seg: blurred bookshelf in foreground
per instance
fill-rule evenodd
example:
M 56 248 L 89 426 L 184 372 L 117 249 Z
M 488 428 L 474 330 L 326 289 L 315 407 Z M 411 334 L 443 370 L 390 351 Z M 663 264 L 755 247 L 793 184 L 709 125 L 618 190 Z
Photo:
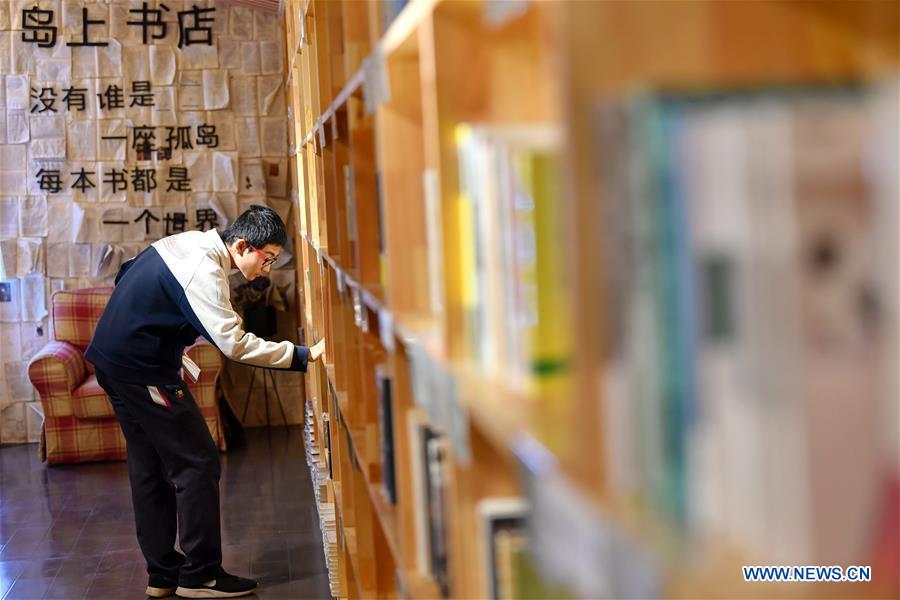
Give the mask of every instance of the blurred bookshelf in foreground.
M 898 384 L 898 111 L 898 4 L 881 2 L 562 2 L 421 0 L 380 2 L 301 0 L 285 2 L 295 219 L 293 225 L 305 340 L 329 339 L 326 361 L 307 373 L 308 435 L 334 596 L 344 598 L 896 597 L 900 592 L 900 408 Z M 872 565 L 870 583 L 747 583 L 741 565 Z

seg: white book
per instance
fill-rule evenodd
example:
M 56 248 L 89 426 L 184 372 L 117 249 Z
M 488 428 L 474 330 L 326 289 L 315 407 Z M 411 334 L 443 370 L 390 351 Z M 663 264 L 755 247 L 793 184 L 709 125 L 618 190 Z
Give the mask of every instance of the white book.
M 757 460 L 765 473 L 762 483 L 765 499 L 765 522 L 766 558 L 780 564 L 801 564 L 812 559 L 811 509 L 814 499 L 809 496 L 809 461 L 808 434 L 799 384 L 801 373 L 797 353 L 799 315 L 797 301 L 798 280 L 792 266 L 798 253 L 793 174 L 796 150 L 791 140 L 790 106 L 782 99 L 774 98 L 751 108 L 746 118 L 747 141 L 750 148 L 766 148 L 766 152 L 751 152 L 748 158 L 748 185 L 753 204 L 747 229 L 751 232 L 747 265 L 745 300 L 740 315 L 744 341 L 741 351 L 742 385 L 753 390 L 762 428 L 761 452 Z
M 689 441 L 689 489 L 694 497 L 689 504 L 690 522 L 701 535 L 727 534 L 758 547 L 762 541 L 753 538 L 762 532 L 762 486 L 756 470 L 760 455 L 757 419 L 752 405 L 760 401 L 740 384 L 741 348 L 747 333 L 740 323 L 738 303 L 746 289 L 742 278 L 746 272 L 748 256 L 746 223 L 748 218 L 746 135 L 742 110 L 734 105 L 685 111 L 679 169 L 683 174 L 683 189 L 690 221 L 689 242 L 698 284 L 697 405 L 697 422 Z
M 878 435 L 882 426 L 878 409 L 878 363 L 884 326 L 875 294 L 877 276 L 875 272 L 873 199 L 867 181 L 865 135 L 869 109 L 861 94 L 824 94 L 802 99 L 791 107 L 791 130 L 794 149 L 792 182 L 797 229 L 797 247 L 793 275 L 798 283 L 797 307 L 798 361 L 804 415 L 810 463 L 804 466 L 810 480 L 809 498 L 814 499 L 809 508 L 815 553 L 812 559 L 819 564 L 847 564 L 866 553 L 871 534 L 872 516 L 878 510 L 877 495 L 881 490 Z

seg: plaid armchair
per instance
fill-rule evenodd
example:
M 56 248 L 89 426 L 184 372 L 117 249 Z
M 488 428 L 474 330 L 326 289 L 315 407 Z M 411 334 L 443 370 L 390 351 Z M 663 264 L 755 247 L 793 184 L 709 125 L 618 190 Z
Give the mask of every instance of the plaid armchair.
M 52 295 L 53 339 L 33 357 L 28 368 L 30 380 L 39 393 L 44 412 L 44 421 L 40 444 L 41 460 L 50 464 L 126 459 L 125 441 L 110 401 L 97 382 L 92 365 L 84 360 L 83 354 L 91 339 L 98 321 L 112 292 L 112 287 L 58 291 Z M 202 338 L 185 352 L 202 370 L 199 382 L 187 384 L 205 419 L 213 439 L 222 452 L 226 447 L 215 391 L 215 386 L 222 364 L 222 354 Z

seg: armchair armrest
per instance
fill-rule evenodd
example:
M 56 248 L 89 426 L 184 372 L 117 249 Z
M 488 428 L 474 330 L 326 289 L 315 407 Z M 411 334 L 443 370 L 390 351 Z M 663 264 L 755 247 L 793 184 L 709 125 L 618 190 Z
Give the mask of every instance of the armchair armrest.
M 200 377 L 196 383 L 187 382 L 197 404 L 205 416 L 215 415 L 218 420 L 218 411 L 215 392 L 216 382 L 223 364 L 223 356 L 220 351 L 206 340 L 202 338 L 193 345 L 185 349 L 185 354 L 199 366 L 201 370 Z
M 73 390 L 84 381 L 86 374 L 86 367 L 81 350 L 68 342 L 52 341 L 43 347 L 31 360 L 28 367 L 29 378 L 33 386 L 37 389 L 44 404 L 45 413 L 51 415 L 56 413 L 48 403 L 52 399 L 69 399 Z

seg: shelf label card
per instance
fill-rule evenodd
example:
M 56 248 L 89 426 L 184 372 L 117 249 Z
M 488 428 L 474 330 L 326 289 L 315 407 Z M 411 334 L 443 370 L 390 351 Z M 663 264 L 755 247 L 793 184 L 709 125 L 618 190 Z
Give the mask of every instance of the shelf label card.
M 491 27 L 498 28 L 515 19 L 525 14 L 529 8 L 530 0 L 489 0 L 483 4 L 483 21 Z
M 390 100 L 390 86 L 387 62 L 384 52 L 380 47 L 376 47 L 373 51 L 363 62 L 363 91 L 366 113 L 370 114 L 376 111 L 380 105 Z
M 393 318 L 392 314 L 386 309 L 382 309 L 378 311 L 379 327 L 379 332 L 382 344 L 387 352 L 393 354 L 395 349 L 395 342 Z
M 648 551 L 641 547 L 587 498 L 551 463 L 544 462 L 543 468 L 523 468 L 525 488 L 532 510 L 529 526 L 529 536 L 536 563 L 544 579 L 567 586 L 581 597 L 660 597 L 663 591 L 659 567 Z
M 339 268 L 335 268 L 335 272 L 337 289 L 339 293 L 339 295 L 343 298 L 345 294 L 345 289 L 344 274 Z
M 467 412 L 460 398 L 459 390 L 455 379 L 450 372 L 445 379 L 446 391 L 444 395 L 449 411 L 449 422 L 446 428 L 450 435 L 453 453 L 458 463 L 462 466 L 468 466 L 472 461 L 469 431 L 469 424 Z
M 410 339 L 407 343 L 407 349 L 410 359 L 413 397 L 414 403 L 430 415 L 431 412 L 430 407 L 430 389 L 429 374 L 427 368 L 428 357 L 426 351 L 418 341 Z
M 305 22 L 306 16 L 304 12 L 302 5 L 298 10 L 298 22 L 300 30 L 298 50 L 306 43 L 306 27 Z
M 354 287 L 351 290 L 354 312 L 354 322 L 357 327 L 362 328 L 362 323 L 363 317 L 362 315 L 364 308 L 362 305 L 358 288 Z

